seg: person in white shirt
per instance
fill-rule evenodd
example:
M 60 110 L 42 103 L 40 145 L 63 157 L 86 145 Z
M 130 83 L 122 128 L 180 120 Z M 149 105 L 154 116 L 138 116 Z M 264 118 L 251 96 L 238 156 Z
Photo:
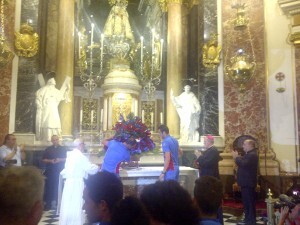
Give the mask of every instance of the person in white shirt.
M 7 134 L 4 139 L 4 143 L 3 144 L 0 148 L 0 167 L 6 167 L 10 165 L 19 166 L 23 165 L 22 164 L 22 160 L 24 160 L 26 159 L 26 155 L 24 145 L 18 146 L 17 147 L 16 137 L 12 134 Z

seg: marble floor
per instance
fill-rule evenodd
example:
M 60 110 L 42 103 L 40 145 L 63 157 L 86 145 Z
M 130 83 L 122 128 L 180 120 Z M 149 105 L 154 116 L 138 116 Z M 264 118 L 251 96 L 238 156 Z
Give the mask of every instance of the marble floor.
M 43 216 L 39 224 L 40 225 L 58 225 L 58 216 L 56 215 L 56 211 L 52 210 L 48 211 L 44 211 Z M 235 225 L 240 219 L 238 217 L 228 213 L 225 213 L 223 214 L 224 218 L 224 225 Z M 257 217 L 257 225 L 263 225 L 264 223 L 263 218 L 261 217 Z

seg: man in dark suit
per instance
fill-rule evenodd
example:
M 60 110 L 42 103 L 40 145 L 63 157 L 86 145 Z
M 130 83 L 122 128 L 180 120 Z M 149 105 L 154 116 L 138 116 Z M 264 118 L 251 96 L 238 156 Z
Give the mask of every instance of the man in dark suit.
M 204 143 L 205 151 L 199 156 L 195 162 L 196 163 L 196 167 L 198 167 L 200 177 L 205 176 L 211 176 L 216 178 L 219 179 L 219 171 L 218 164 L 221 159 L 221 158 L 217 149 L 214 145 L 214 137 L 211 135 L 206 135 L 204 138 Z M 223 219 L 222 207 L 220 207 L 218 211 L 218 217 L 217 217 L 221 224 L 224 224 Z
M 217 149 L 214 145 L 214 137 L 211 135 L 206 135 L 204 138 L 204 143 L 205 151 L 198 157 L 196 161 L 196 165 L 198 168 L 200 177 L 203 176 L 211 176 L 215 177 L 219 179 L 219 172 L 218 163 L 220 159 L 219 153 Z
M 258 156 L 255 147 L 255 141 L 250 139 L 246 139 L 243 143 L 243 149 L 246 155 L 240 156 L 237 151 L 232 151 L 232 155 L 234 160 L 238 167 L 237 172 L 237 182 L 241 189 L 242 201 L 244 206 L 245 218 L 245 224 L 250 225 L 256 225 L 256 210 L 255 206 L 256 200 L 255 201 L 256 195 L 255 190 L 257 183 L 257 178 Z

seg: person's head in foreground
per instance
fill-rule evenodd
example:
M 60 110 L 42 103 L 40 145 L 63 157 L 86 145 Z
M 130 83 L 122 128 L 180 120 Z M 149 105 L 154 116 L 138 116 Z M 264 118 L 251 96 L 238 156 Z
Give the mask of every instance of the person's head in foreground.
M 120 179 L 114 174 L 104 171 L 96 173 L 95 175 L 90 175 L 85 181 L 85 188 L 83 192 L 83 196 L 84 202 L 83 208 L 87 214 L 87 218 L 90 223 L 101 222 L 110 222 L 113 210 L 117 204 L 123 197 L 123 185 Z
M 197 204 L 199 208 L 201 217 L 204 218 L 217 218 L 217 215 L 219 207 L 221 206 L 223 194 L 223 190 L 221 181 L 214 177 L 210 176 L 202 176 L 195 181 L 194 192 L 194 199 Z
M 145 207 L 149 214 L 150 218 L 151 225 L 161 225 L 165 224 L 172 225 L 193 225 L 198 223 L 198 211 L 193 203 L 192 199 L 188 192 L 175 181 L 169 180 L 170 181 L 156 182 L 155 184 L 151 184 L 145 187 L 142 192 L 140 198 Z
M 26 167 L 11 167 L 1 170 L 0 171 L 0 225 L 37 225 L 41 218 L 43 211 L 43 202 L 44 180 L 41 171 L 34 167 Z

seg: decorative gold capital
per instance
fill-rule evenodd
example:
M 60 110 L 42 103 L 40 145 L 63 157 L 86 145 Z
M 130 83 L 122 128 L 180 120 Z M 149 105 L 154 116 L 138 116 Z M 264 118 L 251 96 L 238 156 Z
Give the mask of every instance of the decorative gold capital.
M 174 4 L 172 3 L 177 4 L 183 5 L 182 4 L 187 0 L 158 0 L 159 3 L 161 8 L 162 12 L 167 12 L 168 10 L 168 4 Z M 190 0 L 188 1 L 192 1 L 194 0 Z
M 289 41 L 295 45 L 300 45 L 300 32 L 296 32 L 291 34 L 290 33 L 289 40 Z

